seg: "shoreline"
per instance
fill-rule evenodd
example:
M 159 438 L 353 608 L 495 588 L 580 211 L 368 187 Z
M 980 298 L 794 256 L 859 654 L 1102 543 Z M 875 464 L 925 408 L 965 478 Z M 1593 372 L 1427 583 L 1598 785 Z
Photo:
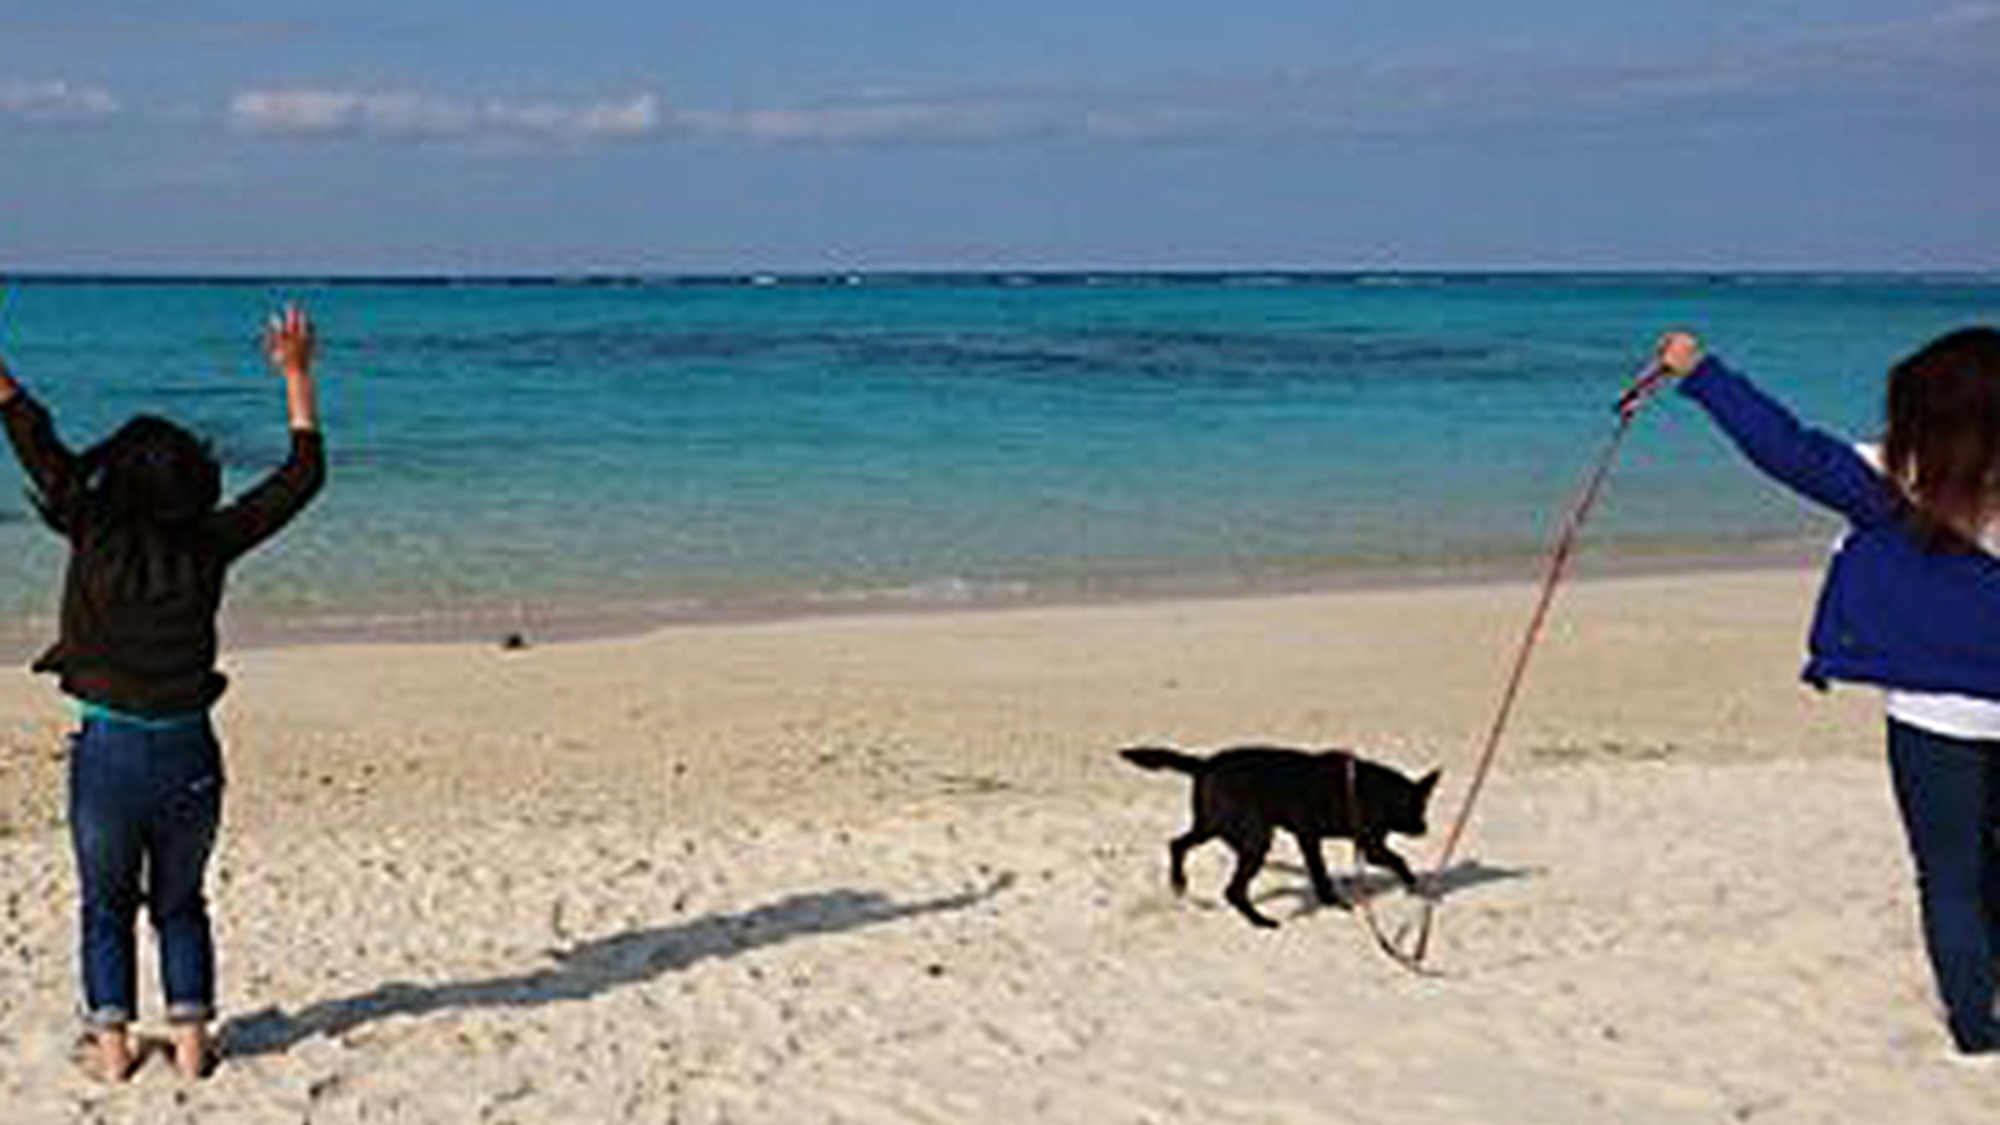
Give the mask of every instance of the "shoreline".
M 1486 587 L 1539 581 L 1548 559 L 1541 555 L 1398 564 L 1372 563 L 1286 576 L 1206 575 L 1099 581 L 1088 579 L 1033 588 L 1024 583 L 967 583 L 950 578 L 911 587 L 819 595 L 776 595 L 727 599 L 661 598 L 637 601 L 468 605 L 435 612 L 299 616 L 225 608 L 221 621 L 222 651 L 383 644 L 453 645 L 498 644 L 515 635 L 528 645 L 565 644 L 635 637 L 672 629 L 834 620 L 1210 602 L 1234 602 L 1372 591 L 1394 592 Z M 1787 539 L 1734 545 L 1726 550 L 1583 547 L 1571 562 L 1565 582 L 1791 570 L 1815 565 L 1825 554 L 1816 540 Z M 0 660 L 30 661 L 55 633 L 53 616 L 0 624 Z

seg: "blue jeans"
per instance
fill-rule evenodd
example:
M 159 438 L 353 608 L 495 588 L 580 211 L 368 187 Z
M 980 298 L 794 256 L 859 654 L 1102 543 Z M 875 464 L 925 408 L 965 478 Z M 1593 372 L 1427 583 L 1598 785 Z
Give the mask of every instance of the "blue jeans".
M 2000 1023 L 1993 1014 L 1996 984 L 1995 957 L 2000 955 L 2000 849 L 1995 833 L 2000 830 L 2000 742 L 1959 740 L 1889 720 L 1888 746 L 1895 793 L 1915 863 L 1925 945 L 1954 1042 L 1962 1052 L 2000 1051 Z
M 81 893 L 81 964 L 88 1022 L 96 1028 L 122 1027 L 137 1015 L 135 916 L 142 901 L 146 904 L 157 938 L 169 1021 L 202 1023 L 212 1018 L 214 1006 L 214 950 L 202 881 L 219 825 L 223 783 L 220 747 L 205 717 L 167 727 L 141 726 L 109 719 L 87 718 L 70 743 L 70 823 Z

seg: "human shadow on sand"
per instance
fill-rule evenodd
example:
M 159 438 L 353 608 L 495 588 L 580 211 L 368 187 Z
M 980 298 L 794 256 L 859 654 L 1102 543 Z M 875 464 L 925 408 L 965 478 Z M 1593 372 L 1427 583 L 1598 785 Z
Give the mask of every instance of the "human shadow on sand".
M 685 969 L 703 960 L 727 958 L 798 938 L 844 932 L 928 914 L 965 910 L 997 895 L 1013 883 L 1012 875 L 1003 875 L 981 888 L 903 904 L 878 893 L 847 889 L 797 894 L 740 913 L 711 915 L 681 924 L 635 930 L 549 952 L 555 964 L 516 974 L 441 984 L 391 982 L 357 995 L 320 1001 L 292 1014 L 272 1006 L 225 1021 L 218 1033 L 223 1055 L 238 1058 L 282 1053 L 313 1036 L 338 1036 L 357 1027 L 396 1016 L 422 1016 L 445 1010 L 535 1006 L 594 997 L 616 988 Z

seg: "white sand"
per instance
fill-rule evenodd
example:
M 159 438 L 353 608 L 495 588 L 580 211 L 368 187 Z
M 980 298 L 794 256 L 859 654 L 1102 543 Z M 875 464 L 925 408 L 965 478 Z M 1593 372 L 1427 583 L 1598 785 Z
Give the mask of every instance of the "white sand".
M 332 646 L 240 652 L 223 720 L 233 774 L 224 844 L 212 875 L 232 1057 L 209 1083 L 186 1087 L 158 1060 L 121 1090 L 83 1079 L 63 1057 L 74 1027 L 74 887 L 59 811 L 61 711 L 48 685 L 21 674 L 0 679 L 0 964 L 0 1118 L 8 1122 L 565 1121 L 1316 1122 L 1990 1121 L 2000 1112 L 2000 1071 L 1951 1066 L 1917 940 L 1910 874 L 1880 763 L 1878 703 L 1861 690 L 1820 697 L 1794 683 L 1812 577 L 1767 573 L 1603 580 L 1568 589 L 1441 911 L 1436 979 L 1412 977 L 1377 954 L 1343 910 L 1309 907 L 1303 874 L 1284 840 L 1256 888 L 1283 928 L 1256 932 L 1218 901 L 1227 850 L 1196 852 L 1186 901 L 1165 888 L 1164 842 L 1185 823 L 1186 781 L 1129 769 L 1111 753 L 1129 742 L 1344 744 L 1415 770 L 1446 767 L 1435 826 L 1454 810 L 1533 591 L 1508 585 L 1250 600 L 689 628 L 505 654 L 483 646 Z M 1393 924 L 1413 905 L 1390 891 L 1377 900 Z M 1438 836 L 1398 847 L 1427 867 Z

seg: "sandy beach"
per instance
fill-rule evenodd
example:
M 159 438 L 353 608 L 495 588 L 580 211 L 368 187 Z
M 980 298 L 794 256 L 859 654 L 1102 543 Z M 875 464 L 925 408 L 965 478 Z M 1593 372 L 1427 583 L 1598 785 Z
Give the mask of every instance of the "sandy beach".
M 1445 769 L 1434 826 L 1455 810 L 1534 592 L 1523 582 L 1242 599 L 703 625 L 507 652 L 489 644 L 344 644 L 240 650 L 224 658 L 235 685 L 218 714 L 232 769 L 223 843 L 212 872 L 229 1058 L 207 1084 L 185 1086 L 157 1059 L 126 1089 L 96 1085 L 67 1062 L 75 1001 L 74 880 L 61 818 L 63 708 L 51 685 L 18 669 L 0 676 L 0 1099 L 7 1122 L 1369 1122 L 1988 1121 L 2000 1104 L 2000 1072 L 1951 1066 L 1917 939 L 1912 881 L 1881 763 L 1879 703 L 1867 690 L 1816 695 L 1795 680 L 1814 574 L 1781 570 L 1593 578 L 1564 589 L 1493 780 L 1445 887 L 1433 978 L 1416 978 L 1380 956 L 1343 909 L 1315 907 L 1289 841 L 1281 840 L 1256 890 L 1281 929 L 1255 932 L 1218 899 L 1229 860 L 1220 844 L 1195 854 L 1186 900 L 1166 888 L 1165 841 L 1185 824 L 1186 782 L 1129 768 L 1113 752 L 1136 742 L 1202 747 L 1251 741 L 1350 746 L 1410 771 Z M 1373 876 L 1363 884 L 1391 925 L 1414 916 L 1412 901 Z M 1440 834 L 1397 846 L 1426 869 Z M 155 1016 L 148 931 L 143 996 Z

